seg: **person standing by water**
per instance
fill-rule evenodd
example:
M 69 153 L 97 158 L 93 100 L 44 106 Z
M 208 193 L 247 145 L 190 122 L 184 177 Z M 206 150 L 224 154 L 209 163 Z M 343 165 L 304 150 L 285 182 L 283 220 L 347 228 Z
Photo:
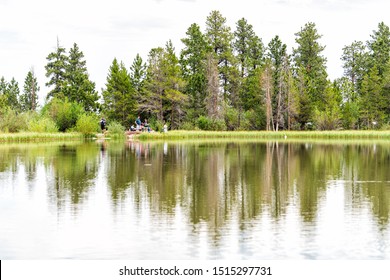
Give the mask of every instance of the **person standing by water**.
M 136 131 L 140 131 L 141 129 L 141 123 L 142 125 L 141 120 L 139 114 L 137 118 L 135 121 L 136 127 Z
M 102 117 L 100 121 L 100 126 L 103 133 L 106 131 L 106 121 L 104 117 Z

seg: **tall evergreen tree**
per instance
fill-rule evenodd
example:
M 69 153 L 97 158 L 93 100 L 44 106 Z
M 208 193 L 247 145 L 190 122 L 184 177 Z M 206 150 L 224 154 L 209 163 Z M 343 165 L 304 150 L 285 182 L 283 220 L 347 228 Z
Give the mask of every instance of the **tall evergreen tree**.
M 3 76 L 2 78 L 1 76 L 0 83 L 0 113 L 5 110 L 8 106 L 7 105 L 7 90 L 8 84 Z
M 382 77 L 389 66 L 390 56 L 390 30 L 388 26 L 382 22 L 378 24 L 378 30 L 374 31 L 371 36 L 371 40 L 367 42 L 368 49 L 370 50 L 370 54 L 372 59 L 371 67 L 375 66 L 377 68 L 379 76 Z
M 206 35 L 208 42 L 214 53 L 218 64 L 218 68 L 220 79 L 220 84 L 223 90 L 224 101 L 228 103 L 229 87 L 229 78 L 231 69 L 234 64 L 234 57 L 232 47 L 232 43 L 233 35 L 229 26 L 227 26 L 225 17 L 223 17 L 219 11 L 212 11 L 207 18 L 206 23 Z
M 96 90 L 95 89 L 95 83 L 89 80 L 89 75 L 87 71 L 86 62 L 84 59 L 84 55 L 75 42 L 70 50 L 68 58 L 68 62 L 66 66 L 66 86 L 65 95 L 70 101 L 79 103 L 84 107 L 85 111 L 96 111 L 100 105 L 97 102 L 99 98 Z
M 65 48 L 60 46 L 59 41 L 57 37 L 57 43 L 55 51 L 51 53 L 47 56 L 48 63 L 45 67 L 46 71 L 46 77 L 49 78 L 49 82 L 46 83 L 46 86 L 50 87 L 54 87 L 48 94 L 46 98 L 56 97 L 63 98 L 65 97 L 65 93 L 66 81 L 67 77 L 66 75 L 68 59 Z
M 245 18 L 241 18 L 236 24 L 236 29 L 234 33 L 234 43 L 233 41 L 234 50 L 237 56 L 238 62 L 239 60 L 240 76 L 243 78 L 247 76 L 255 69 L 262 64 L 263 56 L 263 50 L 264 48 L 261 40 L 255 33 L 251 24 L 249 24 Z
M 13 77 L 8 85 L 6 94 L 7 98 L 7 105 L 12 109 L 16 111 L 20 111 L 21 107 L 19 101 L 20 91 L 18 83 Z
M 187 83 L 184 91 L 189 97 L 189 103 L 190 111 L 188 116 L 192 119 L 197 119 L 204 111 L 204 100 L 206 96 L 207 87 L 206 72 L 206 60 L 207 54 L 210 50 L 210 49 L 205 36 L 201 31 L 199 25 L 193 23 L 188 29 L 186 33 L 187 37 L 180 40 L 185 45 L 180 54 L 180 63 L 182 70 L 182 74 Z
M 185 86 L 185 82 L 182 77 L 181 68 L 179 64 L 179 60 L 175 54 L 175 50 L 173 46 L 171 41 L 168 41 L 165 48 L 164 59 L 165 85 L 164 93 L 166 97 L 167 101 L 169 116 L 172 129 L 177 129 L 180 125 L 183 120 L 185 113 L 184 109 L 185 109 L 188 98 L 183 92 Z
M 361 97 L 360 99 L 361 103 L 359 107 L 363 127 L 370 129 L 380 127 L 383 123 L 385 119 L 385 108 L 388 103 L 383 94 L 383 87 L 381 81 L 380 73 L 376 66 L 373 66 L 370 70 L 364 77 L 362 82 Z
M 277 132 L 280 127 L 284 127 L 287 122 L 284 118 L 284 114 L 287 108 L 287 105 L 289 86 L 288 80 L 289 76 L 289 58 L 287 54 L 287 46 L 280 40 L 279 36 L 275 36 L 270 42 L 268 46 L 268 56 L 270 60 L 272 69 L 273 85 L 273 93 L 272 104 L 273 118 L 274 128 Z
M 368 54 L 365 45 L 360 41 L 355 41 L 350 45 L 343 47 L 343 53 L 341 59 L 343 61 L 344 75 L 352 82 L 353 88 L 355 92 L 359 92 L 360 86 L 364 75 L 367 70 L 368 66 Z
M 130 79 L 134 90 L 136 95 L 139 96 L 142 94 L 146 77 L 146 65 L 139 54 L 137 54 L 130 68 Z
M 164 49 L 160 47 L 154 48 L 149 52 L 148 58 L 147 71 L 147 76 L 145 82 L 145 94 L 140 97 L 138 106 L 138 110 L 149 115 L 155 116 L 157 120 L 162 123 L 164 120 L 164 106 L 163 108 L 164 100 L 164 76 L 163 67 L 162 63 L 164 54 Z
M 142 102 L 140 106 L 141 111 L 146 112 L 156 117 L 157 121 L 162 122 L 166 119 L 170 120 L 172 128 L 178 128 L 184 115 L 184 110 L 187 100 L 187 96 L 182 92 L 185 84 L 183 79 L 182 79 L 179 61 L 175 54 L 171 41 L 168 41 L 165 47 L 165 49 L 161 48 L 152 49 L 149 55 L 148 68 L 148 73 L 146 81 L 146 94 L 141 100 Z
M 314 23 L 308 23 L 296 34 L 296 38 L 295 40 L 298 45 L 297 49 L 293 49 L 293 53 L 295 65 L 295 73 L 296 77 L 299 81 L 300 87 L 300 97 L 302 100 L 301 104 L 302 108 L 300 110 L 303 114 L 304 118 L 299 120 L 302 128 L 303 128 L 305 122 L 313 122 L 314 112 L 316 108 L 322 111 L 325 98 L 325 92 L 327 85 L 326 58 L 321 54 L 325 48 L 318 41 L 322 36 L 318 34 L 316 27 Z
M 120 122 L 124 126 L 128 127 L 134 118 L 136 113 L 136 107 L 134 95 L 134 91 L 132 86 L 129 74 L 125 66 L 121 61 L 120 65 L 115 57 L 110 67 L 109 72 L 107 78 L 106 87 L 103 91 L 103 111 L 110 120 L 115 120 Z
M 222 99 L 220 93 L 219 87 L 218 70 L 217 62 L 213 54 L 209 53 L 207 56 L 206 65 L 207 90 L 205 101 L 205 104 L 207 115 L 210 119 L 221 119 L 222 115 Z
M 38 105 L 38 93 L 40 89 L 40 88 L 37 81 L 37 77 L 35 76 L 34 69 L 31 69 L 27 74 L 24 84 L 23 89 L 23 93 L 20 98 L 20 102 L 22 111 L 34 111 L 37 109 Z

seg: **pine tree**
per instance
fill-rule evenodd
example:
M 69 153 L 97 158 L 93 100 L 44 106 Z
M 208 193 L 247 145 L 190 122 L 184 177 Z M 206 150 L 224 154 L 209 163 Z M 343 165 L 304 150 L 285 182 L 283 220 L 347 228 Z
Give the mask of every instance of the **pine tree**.
M 21 107 L 22 111 L 34 111 L 37 109 L 38 105 L 38 93 L 40 89 L 39 85 L 38 87 L 37 77 L 35 76 L 34 69 L 31 69 L 27 74 L 24 84 L 23 89 L 23 93 L 20 98 Z
M 218 64 L 218 70 L 220 78 L 220 84 L 223 90 L 224 101 L 228 103 L 229 87 L 229 77 L 231 68 L 234 64 L 234 59 L 232 47 L 232 43 L 233 35 L 231 32 L 230 27 L 227 26 L 225 17 L 223 17 L 219 11 L 212 11 L 207 18 L 206 23 L 206 35 L 208 42 L 214 53 Z
M 230 69 L 230 82 L 231 86 L 229 88 L 231 105 L 234 107 L 230 109 L 232 113 L 232 109 L 237 111 L 238 118 L 237 123 L 237 127 L 241 126 L 241 121 L 243 113 L 243 108 L 248 106 L 246 104 L 250 103 L 247 97 L 252 97 L 258 94 L 255 92 L 247 92 L 250 90 L 249 81 L 255 73 L 256 68 L 263 64 L 263 51 L 264 47 L 260 38 L 255 33 L 252 25 L 248 23 L 246 19 L 242 17 L 236 24 L 236 28 L 234 35 L 233 47 L 236 55 L 236 65 Z
M 321 46 L 318 41 L 322 36 L 318 34 L 316 27 L 314 23 L 307 23 L 301 31 L 295 34 L 296 36 L 295 40 L 298 45 L 293 51 L 295 66 L 295 75 L 299 82 L 301 104 L 302 108 L 300 110 L 302 119 L 299 120 L 301 127 L 304 127 L 304 122 L 308 123 L 313 121 L 314 113 L 315 109 L 323 110 L 325 90 L 327 85 L 326 58 L 321 55 L 325 47 Z
M 96 90 L 95 89 L 95 84 L 89 80 L 89 76 L 87 71 L 86 62 L 84 59 L 84 55 L 82 51 L 80 51 L 78 46 L 75 42 L 72 49 L 70 49 L 68 58 L 68 62 L 66 68 L 66 82 L 65 95 L 69 100 L 69 101 L 78 103 L 83 106 L 85 111 L 96 111 L 100 105 L 97 102 L 99 98 Z
M 180 63 L 183 76 L 186 82 L 186 86 L 184 91 L 189 97 L 189 107 L 193 111 L 188 115 L 192 120 L 198 118 L 205 111 L 204 100 L 206 96 L 207 85 L 206 76 L 206 57 L 210 49 L 207 43 L 205 35 L 201 32 L 200 27 L 196 24 L 192 24 L 188 29 L 186 33 L 187 37 L 180 40 L 185 45 L 180 54 Z
M 263 51 L 264 47 L 260 38 L 256 36 L 252 25 L 248 23 L 246 19 L 242 18 L 237 22 L 236 26 L 236 30 L 234 33 L 234 40 L 233 44 L 235 53 L 237 54 L 237 58 L 239 62 L 240 74 L 242 78 L 246 77 L 258 67 L 261 66 L 263 59 Z
M 106 87 L 102 93 L 103 97 L 103 111 L 106 116 L 111 120 L 119 121 L 124 126 L 128 127 L 134 118 L 136 113 L 136 107 L 134 95 L 134 90 L 131 83 L 129 74 L 125 66 L 121 61 L 120 65 L 115 57 L 109 69 L 109 74 L 108 72 Z
M 182 92 L 185 86 L 185 82 L 182 78 L 181 70 L 178 59 L 171 41 L 168 41 L 165 48 L 164 57 L 165 86 L 164 92 L 167 102 L 171 128 L 176 130 L 180 125 L 183 119 L 185 112 L 186 103 L 188 100 L 187 96 Z
M 182 79 L 180 67 L 178 59 L 175 54 L 171 41 L 168 41 L 164 49 L 160 47 L 151 50 L 149 54 L 147 77 L 145 85 L 146 93 L 141 99 L 139 107 L 141 111 L 153 116 L 161 123 L 166 119 L 170 120 L 172 128 L 178 128 L 184 116 L 184 109 L 186 105 L 187 97 L 182 91 L 185 85 L 184 80 Z
M 343 53 L 341 59 L 343 62 L 344 74 L 351 82 L 353 86 L 354 91 L 358 93 L 360 90 L 361 83 L 364 76 L 368 68 L 368 54 L 364 45 L 362 41 L 355 41 L 350 45 L 343 47 Z
M 270 42 L 268 46 L 268 56 L 270 60 L 272 69 L 273 83 L 273 94 L 272 103 L 273 117 L 274 129 L 278 132 L 279 127 L 283 127 L 286 121 L 283 117 L 283 113 L 285 112 L 288 95 L 289 86 L 288 81 L 289 73 L 289 59 L 286 51 L 287 47 L 280 39 L 279 36 L 275 36 Z
M 210 119 L 221 119 L 222 115 L 222 110 L 221 112 L 222 104 L 222 100 L 219 89 L 218 70 L 217 66 L 217 62 L 214 57 L 210 52 L 207 56 L 206 72 L 207 82 L 207 92 L 205 100 L 205 104 L 207 115 Z
M 130 68 L 130 78 L 132 85 L 133 89 L 134 89 L 137 96 L 141 95 L 144 89 L 144 84 L 146 77 L 146 65 L 139 54 L 137 54 Z
M 7 98 L 7 105 L 12 109 L 16 111 L 20 111 L 21 107 L 19 101 L 20 90 L 19 87 L 18 83 L 13 77 L 8 85 L 6 94 Z
M 155 116 L 157 120 L 162 124 L 164 120 L 164 110 L 163 106 L 164 98 L 164 73 L 162 69 L 163 67 L 162 63 L 164 54 L 164 49 L 160 47 L 154 48 L 149 52 L 147 68 L 147 76 L 145 82 L 145 93 L 140 97 L 138 106 L 138 110 L 146 114 Z
M 361 103 L 359 107 L 363 126 L 369 129 L 380 127 L 383 123 L 385 119 L 385 108 L 388 103 L 386 101 L 383 94 L 383 87 L 381 81 L 380 73 L 376 66 L 373 66 L 370 70 L 364 77 L 362 82 L 361 97 L 360 99 Z
M 45 67 L 46 71 L 46 77 L 50 79 L 45 85 L 49 87 L 55 86 L 48 94 L 46 98 L 57 97 L 62 99 L 65 98 L 65 93 L 66 81 L 67 77 L 66 74 L 67 68 L 68 58 L 65 53 L 66 52 L 65 48 L 61 47 L 57 38 L 57 45 L 55 51 L 51 53 L 47 56 L 48 63 Z
M 3 76 L 2 78 L 1 76 L 0 83 L 0 113 L 1 113 L 8 107 L 7 104 L 7 94 L 6 96 L 8 84 Z
M 389 66 L 390 56 L 390 30 L 388 26 L 382 22 L 378 24 L 378 30 L 373 32 L 371 36 L 371 40 L 367 42 L 368 49 L 370 50 L 370 54 L 372 59 L 371 67 L 375 66 L 377 68 L 379 76 L 382 77 Z

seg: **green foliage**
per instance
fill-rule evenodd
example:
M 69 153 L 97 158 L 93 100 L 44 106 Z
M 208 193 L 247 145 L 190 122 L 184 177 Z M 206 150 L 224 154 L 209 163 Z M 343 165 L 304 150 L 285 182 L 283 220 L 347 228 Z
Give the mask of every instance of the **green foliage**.
M 222 131 L 226 130 L 226 125 L 224 121 L 223 120 L 213 119 L 204 116 L 200 116 L 197 121 L 198 128 L 202 130 L 209 130 Z
M 79 117 L 76 123 L 75 131 L 80 132 L 84 135 L 87 136 L 91 136 L 96 134 L 99 130 L 99 120 L 97 115 L 89 113 L 84 113 L 79 116 Z
M 118 59 L 114 59 L 108 73 L 106 87 L 103 91 L 103 112 L 110 120 L 114 120 L 120 122 L 124 126 L 128 127 L 134 118 L 136 114 L 136 97 L 129 74 L 125 66 L 121 61 L 120 65 L 117 60 Z
M 124 134 L 125 128 L 121 123 L 114 120 L 111 120 L 107 125 L 107 130 L 110 137 L 116 138 L 120 138 L 124 137 Z
M 60 46 L 58 38 L 57 39 L 57 45 L 55 51 L 51 53 L 47 56 L 48 63 L 45 67 L 46 71 L 46 77 L 50 79 L 45 85 L 49 87 L 55 87 L 47 94 L 47 99 L 54 97 L 63 98 L 65 97 L 64 93 L 66 84 L 66 71 L 67 63 L 68 59 L 65 53 L 66 52 L 65 48 Z
M 367 45 L 370 51 L 371 63 L 370 67 L 376 67 L 379 76 L 382 78 L 388 67 L 388 64 L 390 60 L 390 30 L 388 26 L 381 21 L 378 25 L 378 30 L 375 30 L 371 36 L 372 40 L 368 41 Z
M 38 105 L 38 93 L 40 89 L 38 85 L 37 78 L 35 74 L 33 69 L 28 72 L 26 77 L 25 80 L 23 88 L 23 93 L 20 97 L 20 102 L 21 110 L 24 111 L 34 111 L 37 109 Z
M 27 122 L 26 115 L 24 114 L 18 114 L 15 110 L 9 109 L 6 110 L 1 113 L 0 111 L 0 131 L 2 132 L 11 133 L 23 131 L 27 130 Z
M 295 34 L 296 38 L 295 40 L 299 47 L 293 50 L 296 74 L 301 84 L 300 86 L 301 96 L 305 99 L 301 101 L 301 106 L 300 110 L 301 116 L 300 122 L 301 126 L 308 122 L 312 121 L 313 119 L 316 106 L 321 104 L 324 99 L 325 90 L 327 85 L 326 58 L 321 55 L 325 48 L 326 47 L 320 45 L 319 41 L 322 36 L 318 34 L 316 27 L 314 23 L 307 23 L 301 31 Z
M 28 130 L 29 132 L 48 133 L 54 133 L 58 132 L 58 128 L 56 124 L 52 119 L 47 116 L 36 116 L 38 117 L 31 118 L 28 123 Z
M 362 83 L 360 105 L 360 114 L 362 121 L 362 127 L 369 129 L 381 127 L 385 120 L 385 107 L 387 104 L 385 97 L 383 94 L 383 88 L 379 74 L 379 70 L 378 70 L 375 65 L 363 79 Z
M 183 119 L 188 98 L 183 92 L 185 85 L 185 83 L 182 77 L 178 58 L 176 57 L 174 48 L 171 41 L 168 41 L 164 49 L 162 48 L 156 48 L 151 50 L 149 54 L 149 63 L 147 71 L 147 78 L 145 82 L 145 94 L 139 101 L 139 110 L 142 112 L 155 117 L 159 122 L 163 122 L 165 119 L 169 120 L 173 129 L 178 128 Z
M 71 129 L 75 127 L 77 121 L 79 116 L 84 112 L 82 105 L 77 103 L 71 102 L 66 98 L 64 100 L 56 98 L 53 98 L 45 107 L 43 111 L 47 113 L 49 117 L 53 119 L 57 126 L 60 132 L 64 132 Z
M 264 109 L 260 108 L 255 108 L 257 109 L 253 109 L 246 111 L 243 115 L 243 120 L 241 123 L 241 128 L 245 130 L 264 130 L 266 126 L 266 118 Z
M 99 104 L 97 102 L 99 98 L 96 90 L 95 89 L 95 83 L 89 80 L 89 75 L 87 71 L 86 62 L 84 59 L 84 55 L 82 51 L 80 51 L 78 46 L 75 42 L 72 49 L 70 49 L 68 58 L 68 62 L 66 66 L 66 82 L 65 95 L 69 100 L 69 101 L 78 103 L 82 105 L 85 111 L 95 111 L 99 108 Z
M 226 103 L 228 101 L 229 91 L 229 87 L 231 80 L 229 79 L 230 75 L 231 69 L 235 63 L 235 58 L 233 54 L 232 42 L 233 36 L 230 27 L 226 23 L 226 18 L 218 11 L 214 10 L 208 15 L 206 22 L 206 36 L 209 44 L 214 54 L 214 56 L 217 61 L 218 71 L 223 92 L 223 99 Z
M 180 127 L 179 129 L 182 130 L 188 130 L 188 131 L 192 130 L 196 130 L 197 128 L 192 122 L 188 121 L 184 122 L 183 122 Z
M 206 55 L 211 49 L 207 43 L 205 35 L 201 31 L 199 25 L 193 23 L 188 29 L 186 33 L 187 37 L 180 40 L 185 45 L 180 54 L 180 62 L 182 75 L 187 82 L 184 91 L 189 97 L 189 106 L 193 111 L 193 117 L 196 118 L 203 113 L 205 109 L 205 105 L 203 101 L 205 99 L 207 84 L 205 63 Z
M 238 110 L 232 107 L 229 107 L 225 109 L 225 119 L 227 130 L 235 130 L 239 129 L 240 125 L 240 115 Z

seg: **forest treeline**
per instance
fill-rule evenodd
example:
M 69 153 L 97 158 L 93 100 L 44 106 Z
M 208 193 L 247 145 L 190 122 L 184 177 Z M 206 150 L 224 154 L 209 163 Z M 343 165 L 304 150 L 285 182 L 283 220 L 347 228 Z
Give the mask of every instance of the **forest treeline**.
M 184 47 L 178 53 L 170 40 L 163 46 L 151 49 L 146 60 L 137 55 L 129 67 L 115 58 L 109 68 L 105 85 L 99 94 L 95 87 L 95 83 L 90 80 L 84 55 L 76 43 L 68 51 L 57 42 L 56 50 L 47 56 L 46 72 L 48 92 L 44 106 L 38 110 L 38 93 L 40 89 L 33 68 L 28 72 L 21 92 L 15 78 L 8 82 L 2 77 L 0 81 L 0 131 L 38 130 L 43 131 L 75 131 L 96 130 L 99 117 L 105 116 L 110 124 L 121 125 L 126 128 L 133 124 L 137 115 L 148 119 L 154 129 L 159 130 L 164 122 L 168 123 L 171 129 L 236 130 L 303 130 L 372 129 L 389 128 L 390 116 L 390 29 L 384 22 L 379 23 L 366 42 L 355 41 L 343 48 L 341 58 L 345 74 L 332 82 L 328 77 L 326 65 L 327 60 L 323 53 L 325 47 L 320 42 L 321 37 L 314 22 L 306 23 L 295 35 L 296 47 L 289 53 L 287 45 L 276 35 L 266 46 L 245 18 L 240 19 L 233 30 L 228 26 L 226 18 L 218 11 L 212 11 L 207 17 L 204 31 L 196 22 L 189 27 L 182 41 Z

